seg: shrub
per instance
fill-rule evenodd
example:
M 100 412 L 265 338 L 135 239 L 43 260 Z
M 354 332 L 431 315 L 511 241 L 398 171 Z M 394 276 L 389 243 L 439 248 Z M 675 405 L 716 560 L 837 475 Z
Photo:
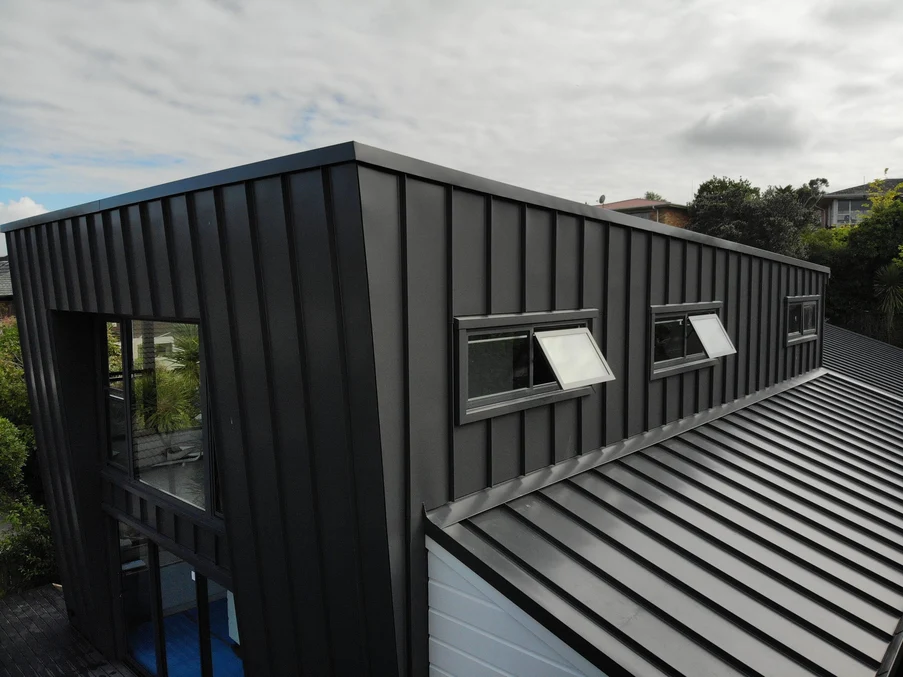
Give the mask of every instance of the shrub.
M 50 523 L 45 508 L 35 505 L 29 498 L 13 503 L 7 517 L 11 529 L 0 537 L 0 592 L 7 592 L 25 589 L 55 580 L 57 573 Z
M 28 457 L 28 448 L 24 442 L 17 427 L 7 419 L 0 417 L 0 493 L 12 494 L 18 491 L 22 484 L 23 478 L 23 469 Z

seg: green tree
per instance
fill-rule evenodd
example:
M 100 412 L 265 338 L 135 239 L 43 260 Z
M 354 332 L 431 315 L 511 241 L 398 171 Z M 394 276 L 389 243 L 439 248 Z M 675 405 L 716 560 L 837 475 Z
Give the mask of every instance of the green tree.
M 27 392 L 23 361 L 19 339 L 19 333 L 16 319 L 13 317 L 0 320 L 0 415 L 8 419 L 17 426 L 31 426 L 31 414 Z
M 14 496 L 21 488 L 23 480 L 23 470 L 28 457 L 28 449 L 23 442 L 17 427 L 8 420 L 0 416 L 0 493 L 5 499 Z
M 821 221 L 814 204 L 828 182 L 823 179 L 814 179 L 807 184 L 795 189 L 791 186 L 770 186 L 764 191 L 742 178 L 738 180 L 714 177 L 700 185 L 689 207 L 691 222 L 688 229 L 794 257 L 803 257 L 806 253 L 806 234 L 816 229 Z
M 653 191 L 646 191 L 644 195 L 644 199 L 648 200 L 663 201 L 664 199 L 661 194 Z
M 868 196 L 869 210 L 862 216 L 857 224 L 818 231 L 807 236 L 810 260 L 830 267 L 832 271 L 826 302 L 826 314 L 829 321 L 852 330 L 903 346 L 903 253 L 903 185 L 886 187 L 884 178 L 871 182 Z

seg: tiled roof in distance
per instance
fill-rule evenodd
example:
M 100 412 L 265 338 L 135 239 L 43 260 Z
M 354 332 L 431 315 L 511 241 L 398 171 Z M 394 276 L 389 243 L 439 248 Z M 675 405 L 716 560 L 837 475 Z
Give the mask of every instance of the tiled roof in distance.
M 884 672 L 903 609 L 903 410 L 898 403 L 836 374 L 828 373 L 665 441 L 440 529 L 432 525 L 433 536 L 489 582 L 609 675 L 736 675 L 873 677 Z

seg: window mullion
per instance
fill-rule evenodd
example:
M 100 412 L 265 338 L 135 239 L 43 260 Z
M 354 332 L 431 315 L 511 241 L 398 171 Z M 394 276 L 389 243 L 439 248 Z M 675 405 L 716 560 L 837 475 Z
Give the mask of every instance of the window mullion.
M 156 544 L 147 540 L 148 552 L 152 610 L 152 621 L 154 629 L 155 648 L 158 677 L 168 677 L 168 670 L 166 661 L 165 638 L 165 631 L 162 602 L 162 589 L 160 573 L 159 550 Z
M 199 647 L 202 677 L 213 677 L 212 651 L 210 631 L 210 623 L 207 578 L 195 571 L 196 600 L 198 617 Z
M 123 392 L 126 419 L 125 424 L 126 431 L 127 467 L 128 474 L 131 479 L 135 478 L 134 468 L 133 439 L 133 422 L 132 381 L 132 320 L 120 320 L 120 329 L 122 348 Z

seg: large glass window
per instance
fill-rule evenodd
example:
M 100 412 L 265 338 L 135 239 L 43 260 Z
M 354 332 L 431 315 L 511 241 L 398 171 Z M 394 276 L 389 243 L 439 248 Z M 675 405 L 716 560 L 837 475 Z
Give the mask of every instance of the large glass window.
M 118 523 L 120 563 L 120 582 L 123 622 L 126 646 L 129 656 L 152 675 L 158 674 L 155 644 L 153 578 L 150 560 L 150 544 L 144 537 L 130 527 L 122 523 Z
M 125 401 L 125 395 L 122 342 L 123 332 L 123 324 L 116 322 L 107 322 L 106 326 L 107 338 L 107 356 L 108 372 L 105 390 L 105 399 L 107 414 L 109 442 L 107 452 L 108 461 L 123 467 L 127 466 L 127 458 L 128 440 L 127 436 L 128 420 Z
M 128 470 L 135 479 L 207 512 L 220 512 L 218 497 L 212 501 L 210 479 L 215 468 L 210 461 L 210 443 L 205 430 L 206 402 L 199 330 L 196 324 L 143 320 L 107 322 L 108 373 L 106 392 L 109 438 L 108 457 L 110 461 Z
M 149 321 L 133 321 L 131 368 L 133 461 L 134 472 L 137 479 L 203 509 L 206 504 L 206 489 L 203 440 L 199 339 L 197 325 Z
M 228 589 L 197 572 L 191 565 L 167 550 L 146 540 L 124 523 L 119 523 L 121 572 L 120 576 L 124 635 L 129 659 L 151 675 L 167 675 L 171 677 L 244 677 L 239 631 L 233 594 Z

